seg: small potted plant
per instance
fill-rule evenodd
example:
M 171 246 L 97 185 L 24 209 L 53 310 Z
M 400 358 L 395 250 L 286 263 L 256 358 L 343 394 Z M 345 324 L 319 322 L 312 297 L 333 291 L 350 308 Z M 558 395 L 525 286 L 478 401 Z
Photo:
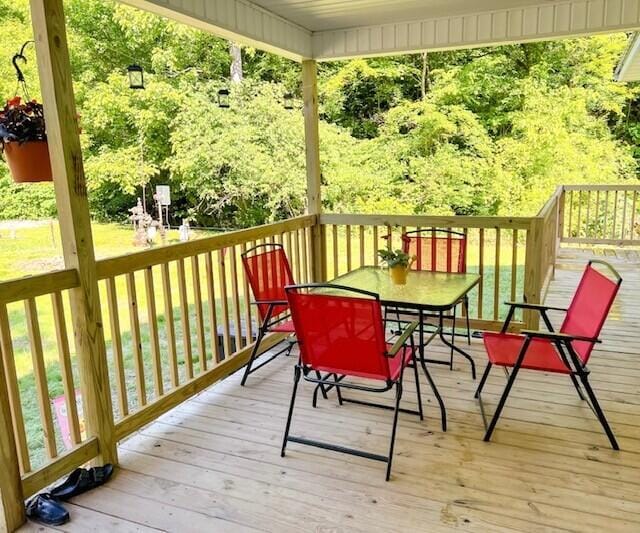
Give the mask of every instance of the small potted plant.
M 14 181 L 18 183 L 52 181 L 52 173 L 44 120 L 43 106 L 34 100 L 23 103 L 21 97 L 17 96 L 8 101 L 4 108 L 0 112 L 0 153 L 4 154 Z
M 394 251 L 392 250 L 383 249 L 378 251 L 380 258 L 388 267 L 391 278 L 394 284 L 405 285 L 407 280 L 407 275 L 413 262 L 415 262 L 416 256 L 411 256 L 399 249 Z

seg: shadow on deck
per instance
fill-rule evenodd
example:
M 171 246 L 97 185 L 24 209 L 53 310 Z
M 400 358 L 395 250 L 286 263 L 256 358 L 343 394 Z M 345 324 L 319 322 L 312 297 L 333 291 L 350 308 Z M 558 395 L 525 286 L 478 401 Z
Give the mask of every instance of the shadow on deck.
M 290 443 L 287 457 L 280 458 L 279 452 L 292 381 L 294 357 L 281 359 L 252 376 L 246 388 L 240 387 L 238 373 L 176 408 L 120 445 L 121 469 L 107 486 L 77 498 L 69 508 L 73 518 L 64 531 L 315 531 L 319 532 L 374 531 L 445 531 L 454 528 L 475 531 L 539 531 L 564 529 L 586 531 L 640 531 L 640 257 L 635 250 L 593 250 L 563 247 L 546 301 L 552 305 L 567 305 L 586 261 L 595 255 L 612 262 L 624 278 L 621 293 L 590 364 L 593 384 L 623 451 L 613 452 L 588 406 L 579 400 L 567 377 L 522 371 L 491 443 L 482 443 L 483 427 L 468 366 L 458 359 L 453 372 L 444 367 L 433 368 L 433 374 L 447 405 L 449 432 L 441 433 L 438 408 L 426 385 L 423 389 L 427 417 L 422 423 L 409 415 L 401 415 L 392 478 L 385 484 L 383 464 Z M 303 436 L 327 436 L 346 445 L 386 453 L 391 420 L 390 413 L 352 404 L 339 407 L 334 396 L 311 409 L 311 385 L 303 384 L 292 429 Z M 504 386 L 504 376 L 496 371 L 482 394 L 491 410 Z M 486 361 L 480 340 L 473 340 L 472 351 L 481 371 Z M 444 346 L 433 345 L 430 353 L 447 356 Z M 406 391 L 404 402 L 411 403 L 411 390 Z M 23 530 L 43 530 L 29 524 Z

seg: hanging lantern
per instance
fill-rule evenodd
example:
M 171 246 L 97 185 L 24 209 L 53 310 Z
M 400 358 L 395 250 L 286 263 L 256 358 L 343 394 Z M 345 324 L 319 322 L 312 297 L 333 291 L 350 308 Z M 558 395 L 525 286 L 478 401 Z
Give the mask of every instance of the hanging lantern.
M 290 93 L 286 93 L 284 96 L 284 108 L 287 110 L 292 110 L 293 108 L 293 95 Z
M 127 67 L 127 70 L 129 78 L 129 85 L 130 89 L 145 89 L 144 85 L 143 70 L 141 66 L 134 64 Z
M 228 108 L 230 107 L 229 96 L 229 90 L 225 88 L 218 90 L 218 106 L 221 108 Z

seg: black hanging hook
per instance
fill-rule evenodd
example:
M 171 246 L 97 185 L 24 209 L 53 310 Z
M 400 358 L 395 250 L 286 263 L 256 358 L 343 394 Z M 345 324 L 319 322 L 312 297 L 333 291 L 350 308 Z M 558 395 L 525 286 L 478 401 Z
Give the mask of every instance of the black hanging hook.
M 24 55 L 24 51 L 27 45 L 34 42 L 33 40 L 29 40 L 23 44 L 19 52 L 13 56 L 12 61 L 14 67 L 16 71 L 17 77 L 18 82 L 23 83 L 25 82 L 24 74 L 18 65 L 18 60 L 23 61 L 26 65 L 27 60 Z

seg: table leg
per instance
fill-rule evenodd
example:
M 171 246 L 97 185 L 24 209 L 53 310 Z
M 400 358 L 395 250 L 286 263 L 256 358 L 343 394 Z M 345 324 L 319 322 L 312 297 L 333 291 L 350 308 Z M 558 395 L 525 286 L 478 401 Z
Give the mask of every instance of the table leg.
M 466 352 L 460 348 L 456 346 L 453 342 L 449 342 L 446 337 L 444 333 L 443 322 L 443 312 L 441 311 L 439 315 L 439 335 L 441 340 L 446 346 L 450 347 L 453 353 L 454 350 L 466 358 L 469 362 L 471 366 L 473 380 L 477 379 L 476 378 L 476 372 L 475 363 L 472 357 Z
M 434 382 L 428 370 L 424 354 L 425 347 L 424 344 L 424 327 L 423 329 L 424 314 L 422 310 L 419 311 L 419 350 L 420 356 L 419 360 L 428 382 L 439 404 L 441 413 L 442 428 L 445 432 L 447 428 L 446 411 L 444 403 Z

